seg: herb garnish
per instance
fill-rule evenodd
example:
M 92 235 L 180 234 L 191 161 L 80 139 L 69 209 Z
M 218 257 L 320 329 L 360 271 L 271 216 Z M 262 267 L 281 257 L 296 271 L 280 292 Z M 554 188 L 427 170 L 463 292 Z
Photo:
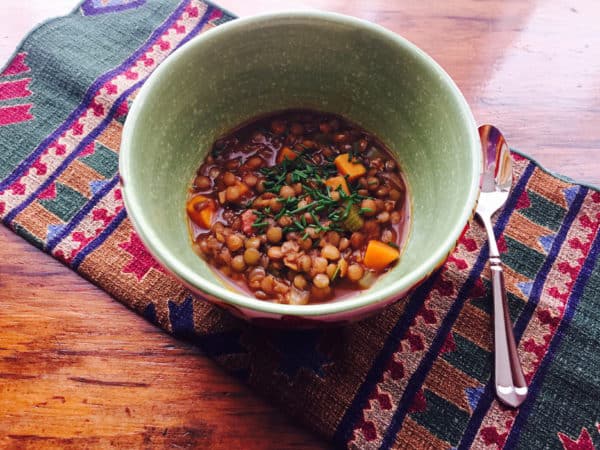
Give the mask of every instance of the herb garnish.
M 278 165 L 260 169 L 261 174 L 265 177 L 264 184 L 266 192 L 278 195 L 283 185 L 300 183 L 304 189 L 302 195 L 285 198 L 279 197 L 275 199 L 282 204 L 281 210 L 275 214 L 271 213 L 271 208 L 267 207 L 257 213 L 257 219 L 252 227 L 260 229 L 268 226 L 268 219 L 278 220 L 285 215 L 292 219 L 292 225 L 284 227 L 284 232 L 297 231 L 304 231 L 308 226 L 315 228 L 317 232 L 332 231 L 353 231 L 354 226 L 349 227 L 348 223 L 354 224 L 358 221 L 362 222 L 359 216 L 372 211 L 368 208 L 358 208 L 363 200 L 371 197 L 361 195 L 356 192 L 360 187 L 347 181 L 352 193 L 348 194 L 338 185 L 336 198 L 332 198 L 332 189 L 326 185 L 326 180 L 338 174 L 337 168 L 330 158 L 319 163 L 315 162 L 308 153 L 300 153 L 296 159 L 292 160 L 286 158 Z M 308 234 L 304 232 L 303 239 L 307 238 Z

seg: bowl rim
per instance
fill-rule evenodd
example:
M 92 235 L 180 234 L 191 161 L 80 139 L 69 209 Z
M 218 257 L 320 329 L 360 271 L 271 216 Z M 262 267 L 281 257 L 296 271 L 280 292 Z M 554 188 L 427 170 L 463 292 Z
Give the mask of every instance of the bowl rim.
M 291 10 L 265 13 L 237 19 L 218 26 L 190 40 L 168 56 L 143 84 L 130 109 L 123 130 L 119 156 L 119 169 L 125 206 L 134 228 L 149 251 L 165 268 L 186 285 L 212 297 L 235 306 L 267 314 L 294 316 L 317 316 L 344 313 L 370 306 L 394 297 L 400 298 L 416 285 L 428 277 L 444 262 L 455 246 L 474 211 L 479 193 L 479 183 L 482 167 L 479 135 L 473 114 L 461 91 L 446 71 L 431 57 L 407 39 L 381 26 L 362 19 L 332 12 L 320 11 Z M 442 244 L 417 267 L 400 279 L 376 290 L 366 290 L 342 300 L 315 304 L 299 305 L 280 304 L 261 300 L 232 290 L 219 282 L 207 279 L 176 258 L 152 228 L 143 224 L 144 215 L 136 196 L 127 182 L 131 169 L 130 149 L 133 145 L 134 130 L 147 98 L 168 68 L 190 50 L 208 41 L 218 38 L 220 34 L 242 29 L 250 25 L 295 19 L 329 21 L 361 28 L 390 40 L 412 54 L 439 76 L 454 95 L 464 122 L 468 124 L 472 162 L 471 170 L 473 175 L 469 188 L 467 201 L 459 219 L 445 238 Z

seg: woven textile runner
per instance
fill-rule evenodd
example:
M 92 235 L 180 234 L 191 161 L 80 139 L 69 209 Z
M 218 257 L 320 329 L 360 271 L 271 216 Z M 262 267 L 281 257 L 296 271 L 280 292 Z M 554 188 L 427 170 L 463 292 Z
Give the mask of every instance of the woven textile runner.
M 549 174 L 529 160 L 516 154 L 516 182 L 507 206 L 495 221 L 506 272 L 510 310 L 531 395 L 519 410 L 504 409 L 495 399 L 490 379 L 492 372 L 491 302 L 485 235 L 480 225 L 468 228 L 446 264 L 411 296 L 376 317 L 344 328 L 296 332 L 271 331 L 252 327 L 195 297 L 170 278 L 146 251 L 127 219 L 118 182 L 117 165 L 121 130 L 131 102 L 143 81 L 172 51 L 196 35 L 234 17 L 215 6 L 200 0 L 86 0 L 70 15 L 40 26 L 30 34 L 0 74 L 0 214 L 4 224 L 44 251 L 49 253 L 170 333 L 193 341 L 217 362 L 339 446 L 354 448 L 545 448 L 590 449 L 600 445 L 600 263 L 600 193 L 591 188 L 569 182 Z

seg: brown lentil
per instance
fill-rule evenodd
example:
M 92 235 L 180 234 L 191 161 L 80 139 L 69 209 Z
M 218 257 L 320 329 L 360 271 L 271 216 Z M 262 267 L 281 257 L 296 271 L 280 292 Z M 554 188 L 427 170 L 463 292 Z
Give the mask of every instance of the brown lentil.
M 390 229 L 384 229 L 381 234 L 381 241 L 385 243 L 389 243 L 394 241 L 394 232 Z
M 375 201 L 372 199 L 366 199 L 361 202 L 361 207 L 364 211 L 364 215 L 370 217 L 370 216 L 374 216 L 376 213 L 377 207 Z
M 389 190 L 387 187 L 383 186 L 383 187 L 378 188 L 375 195 L 379 198 L 384 198 L 388 196 L 389 194 Z
M 348 268 L 347 275 L 348 279 L 355 282 L 360 280 L 363 276 L 364 270 L 361 265 L 357 264 L 351 264 Z
M 281 249 L 281 247 L 275 246 L 271 247 L 270 246 L 268 250 L 267 251 L 267 255 L 270 259 L 277 260 L 282 259 L 283 257 L 283 253 Z
M 309 237 L 305 238 L 307 239 L 300 239 L 299 242 L 301 248 L 306 251 L 310 249 L 312 246 L 313 242 L 311 238 Z
M 396 201 L 400 200 L 402 198 L 402 194 L 399 190 L 395 189 L 391 189 L 389 193 L 389 196 L 391 200 Z
M 233 160 L 226 161 L 225 164 L 225 168 L 229 170 L 237 169 L 240 165 L 240 161 L 237 159 L 231 159 Z
M 336 246 L 338 245 L 340 240 L 340 236 L 338 232 L 336 231 L 328 231 L 326 235 L 326 239 L 331 245 Z
M 231 266 L 234 271 L 239 272 L 243 272 L 246 268 L 246 264 L 243 255 L 238 255 L 234 256 L 231 262 Z
M 376 191 L 379 188 L 380 182 L 378 178 L 374 176 L 369 176 L 367 179 L 367 189 L 372 192 Z M 374 170 L 376 169 L 371 169 Z
M 334 246 L 335 245 L 329 244 L 323 247 L 321 251 L 321 256 L 326 259 L 333 261 L 338 260 L 340 257 L 340 251 Z
M 303 255 L 299 258 L 298 263 L 299 269 L 303 271 L 304 272 L 308 272 L 311 270 L 312 264 L 312 260 L 310 256 L 306 255 Z
M 395 211 L 390 214 L 391 223 L 395 225 L 396 224 L 400 223 L 402 219 L 402 217 L 401 213 Z
M 324 273 L 326 270 L 328 264 L 326 259 L 322 257 L 314 257 L 312 263 L 312 268 L 315 273 Z
M 287 199 L 295 196 L 295 192 L 293 187 L 285 185 L 280 189 L 280 190 L 279 194 L 281 198 Z
M 250 237 L 252 238 L 248 238 L 245 242 L 245 246 L 247 249 L 252 248 L 258 249 L 260 246 L 260 239 L 257 237 Z
M 210 178 L 206 176 L 200 175 L 195 178 L 194 183 L 193 183 L 196 188 L 200 190 L 205 190 L 209 189 L 212 185 Z
M 360 232 L 354 232 L 351 236 L 350 240 L 350 244 L 354 250 L 356 250 L 360 249 L 363 245 L 365 240 L 364 235 Z
M 345 277 L 347 273 L 348 265 L 347 261 L 343 258 L 341 259 L 340 259 L 338 263 L 339 271 L 339 276 L 341 277 Z
M 280 242 L 283 236 L 283 231 L 281 227 L 270 227 L 267 231 L 266 236 L 267 240 L 271 243 L 276 243 Z
M 232 202 L 237 202 L 240 198 L 241 194 L 240 189 L 238 186 L 229 186 L 226 191 L 226 197 L 227 201 Z
M 293 221 L 290 216 L 283 216 L 279 218 L 278 223 L 281 227 L 287 227 L 291 225 Z
M 377 215 L 377 219 L 379 223 L 387 223 L 390 219 L 390 215 L 387 211 L 383 211 Z
M 318 273 L 313 279 L 313 282 L 315 286 L 315 287 L 320 289 L 325 288 L 329 286 L 330 280 L 328 276 L 322 273 Z
M 232 234 L 226 237 L 226 244 L 229 250 L 233 252 L 234 252 L 240 249 L 244 244 L 243 238 L 240 236 L 236 234 Z
M 259 251 L 255 248 L 247 248 L 244 253 L 243 257 L 246 264 L 251 265 L 257 265 L 260 259 L 261 255 Z
M 226 186 L 233 186 L 235 183 L 236 185 L 237 180 L 236 176 L 231 172 L 225 172 L 223 175 L 223 182 L 224 182 Z
M 296 288 L 303 290 L 307 286 L 307 282 L 303 275 L 302 275 L 299 274 L 294 277 L 293 283 Z
M 342 237 L 339 242 L 338 247 L 340 251 L 344 251 L 349 247 L 350 243 L 349 239 L 345 237 Z
M 256 186 L 256 185 L 258 182 L 258 178 L 256 175 L 252 174 L 248 174 L 244 176 L 243 181 L 247 186 L 252 187 Z

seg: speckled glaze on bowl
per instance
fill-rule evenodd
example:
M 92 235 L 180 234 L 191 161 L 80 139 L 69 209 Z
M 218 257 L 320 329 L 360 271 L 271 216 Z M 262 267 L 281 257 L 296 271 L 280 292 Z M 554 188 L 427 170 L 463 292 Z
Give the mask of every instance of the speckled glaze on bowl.
M 135 228 L 150 251 L 167 269 L 196 293 L 246 319 L 265 324 L 277 324 L 291 327 L 353 321 L 374 313 L 402 297 L 440 266 L 454 247 L 476 204 L 481 163 L 479 136 L 472 114 L 461 93 L 447 74 L 425 53 L 392 32 L 368 22 L 336 14 L 320 12 L 286 12 L 241 19 L 222 25 L 189 42 L 169 57 L 152 75 L 139 93 L 126 120 L 120 154 L 120 170 L 127 210 Z M 261 301 L 236 291 L 219 281 L 212 269 L 192 251 L 185 215 L 186 188 L 215 139 L 238 124 L 258 115 L 288 108 L 311 108 L 345 116 L 376 135 L 393 150 L 406 174 L 412 201 L 412 228 L 400 261 L 389 273 L 379 278 L 373 287 L 347 299 L 312 305 L 284 305 Z

